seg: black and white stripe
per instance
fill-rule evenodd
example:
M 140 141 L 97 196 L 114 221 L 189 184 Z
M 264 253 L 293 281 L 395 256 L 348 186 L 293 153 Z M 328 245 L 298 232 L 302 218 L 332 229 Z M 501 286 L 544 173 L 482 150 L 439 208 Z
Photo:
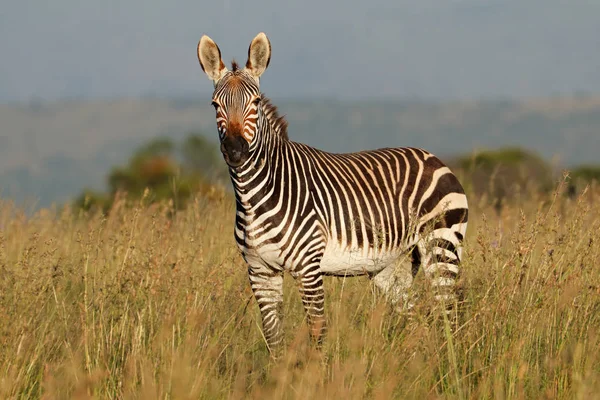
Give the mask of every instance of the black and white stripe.
M 311 334 L 319 343 L 325 331 L 323 276 L 369 275 L 394 303 L 402 304 L 412 277 L 422 268 L 434 287 L 438 298 L 447 304 L 454 301 L 454 285 L 461 256 L 461 244 L 466 231 L 468 214 L 467 200 L 462 187 L 455 175 L 436 157 L 422 149 L 410 148 L 390 148 L 347 154 L 332 154 L 289 140 L 287 136 L 287 125 L 275 108 L 259 91 L 258 79 L 247 64 L 246 68 L 223 72 L 216 83 L 213 99 L 217 109 L 217 123 L 225 158 L 230 164 L 230 173 L 236 198 L 235 238 L 248 267 L 250 282 L 263 318 L 263 329 L 269 348 L 275 351 L 282 340 L 281 315 L 283 272 L 287 271 L 300 282 L 302 299 L 311 327 Z M 407 253 L 412 254 L 415 265 L 407 282 L 399 281 L 394 273 L 399 260 Z M 230 163 L 233 136 L 241 136 L 248 144 L 240 164 Z

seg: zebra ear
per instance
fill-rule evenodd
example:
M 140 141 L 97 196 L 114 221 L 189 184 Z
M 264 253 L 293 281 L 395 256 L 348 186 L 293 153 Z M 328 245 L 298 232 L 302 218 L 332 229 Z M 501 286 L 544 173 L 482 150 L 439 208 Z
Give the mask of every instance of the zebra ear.
M 228 70 L 227 69 L 221 58 L 221 53 L 219 48 L 213 40 L 206 35 L 203 35 L 198 44 L 197 52 L 201 68 L 215 84 L 219 81 Z
M 246 63 L 246 67 L 254 77 L 258 79 L 263 73 L 269 65 L 271 54 L 271 47 L 270 42 L 265 33 L 261 32 L 252 41 L 248 50 L 248 59 Z

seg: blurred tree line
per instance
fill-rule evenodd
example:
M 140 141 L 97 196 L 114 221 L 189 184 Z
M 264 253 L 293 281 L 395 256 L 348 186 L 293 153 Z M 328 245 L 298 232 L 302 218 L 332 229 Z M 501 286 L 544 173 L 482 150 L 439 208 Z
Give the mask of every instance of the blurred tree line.
M 468 194 L 487 198 L 499 212 L 505 202 L 514 201 L 523 196 L 528 196 L 533 193 L 540 194 L 547 194 L 553 191 L 563 177 L 554 167 L 534 152 L 517 147 L 505 147 L 500 149 L 479 151 L 457 157 L 449 161 L 449 165 L 458 176 Z M 600 166 L 584 165 L 574 167 L 567 171 L 565 190 L 567 196 L 573 197 L 580 193 L 586 186 L 597 187 L 600 183 Z
M 126 165 L 113 168 L 107 178 L 108 191 L 103 193 L 86 190 L 76 200 L 76 205 L 85 210 L 100 210 L 108 212 L 118 195 L 135 201 L 146 195 L 146 202 L 170 201 L 175 209 L 183 209 L 195 195 L 210 195 L 223 185 L 229 187 L 228 171 L 216 143 L 199 134 L 190 134 L 180 145 L 167 138 L 156 138 L 135 151 Z M 501 149 L 479 151 L 445 160 L 461 181 L 469 195 L 492 202 L 499 212 L 505 202 L 517 200 L 521 196 L 528 196 L 532 193 L 548 193 L 554 190 L 560 178 L 553 167 L 541 157 L 533 152 L 517 147 L 506 147 Z M 600 182 L 600 165 L 583 165 L 570 170 L 567 180 L 567 195 L 574 196 L 588 185 L 597 186 Z
M 207 195 L 217 190 L 219 185 L 229 178 L 226 166 L 222 159 L 216 143 L 199 134 L 192 133 L 179 145 L 168 138 L 157 138 L 143 145 L 134 152 L 126 165 L 114 167 L 107 177 L 108 192 L 103 193 L 85 189 L 75 201 L 77 207 L 86 210 L 100 210 L 107 212 L 112 206 L 116 198 L 120 196 L 133 200 L 138 200 L 145 195 L 148 203 L 171 201 L 175 209 L 183 209 L 195 195 Z

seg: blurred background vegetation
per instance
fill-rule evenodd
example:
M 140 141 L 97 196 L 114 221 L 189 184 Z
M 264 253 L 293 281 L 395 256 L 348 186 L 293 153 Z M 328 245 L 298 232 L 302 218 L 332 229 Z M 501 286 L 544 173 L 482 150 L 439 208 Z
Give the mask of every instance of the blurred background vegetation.
M 135 204 L 143 197 L 147 203 L 166 201 L 175 209 L 184 209 L 190 200 L 198 195 L 210 197 L 215 194 L 230 191 L 229 179 L 226 165 L 222 159 L 216 142 L 199 133 L 191 133 L 179 143 L 165 137 L 152 139 L 135 150 L 125 165 L 114 166 L 106 178 L 107 191 L 84 190 L 75 200 L 75 206 L 86 211 L 109 211 L 116 198 L 123 197 Z M 550 193 L 563 178 L 567 184 L 566 195 L 573 197 L 589 186 L 594 187 L 600 183 L 600 164 L 575 166 L 569 170 L 560 170 L 535 152 L 517 147 L 502 147 L 488 150 L 475 150 L 444 160 L 460 178 L 468 194 L 491 204 L 499 211 L 505 203 L 518 200 L 522 197 L 536 193 L 541 195 Z
M 226 166 L 219 158 L 216 144 L 199 134 L 192 133 L 179 144 L 168 138 L 156 138 L 143 145 L 134 152 L 125 166 L 114 166 L 106 179 L 108 188 L 107 193 L 86 189 L 75 199 L 75 205 L 84 210 L 108 212 L 117 197 L 122 196 L 135 202 L 143 197 L 149 203 L 165 201 L 172 203 L 174 209 L 184 209 L 190 198 L 197 196 L 210 196 L 228 177 Z
M 487 192 L 486 175 L 494 175 L 494 196 L 504 198 L 515 194 L 505 186 L 509 183 L 514 186 L 513 175 L 518 174 L 517 186 L 523 186 L 529 176 L 533 185 L 544 189 L 562 175 L 562 169 L 573 170 L 574 188 L 594 179 L 600 138 L 600 96 L 554 96 L 544 99 L 467 101 L 369 100 L 354 101 L 317 99 L 311 100 L 286 99 L 273 101 L 290 122 L 289 134 L 291 139 L 331 152 L 348 152 L 388 146 L 407 146 L 424 148 L 434 153 L 454 168 L 465 169 L 476 193 Z M 129 181 L 128 190 L 139 194 L 140 186 L 156 186 L 158 182 L 131 182 L 147 160 L 155 156 L 170 161 L 171 171 L 160 182 L 182 180 L 191 173 L 204 177 L 213 173 L 206 170 L 208 164 L 222 169 L 224 165 L 215 145 L 217 138 L 213 111 L 206 97 L 201 101 L 196 98 L 158 99 L 146 98 L 0 105 L 1 134 L 0 139 L 0 195 L 28 208 L 36 209 L 69 202 L 87 188 L 92 196 L 124 189 L 124 179 Z M 173 142 L 159 150 L 148 144 L 161 138 Z M 189 136 L 196 136 L 195 143 L 188 141 Z M 577 171 L 582 165 L 587 165 L 585 170 Z

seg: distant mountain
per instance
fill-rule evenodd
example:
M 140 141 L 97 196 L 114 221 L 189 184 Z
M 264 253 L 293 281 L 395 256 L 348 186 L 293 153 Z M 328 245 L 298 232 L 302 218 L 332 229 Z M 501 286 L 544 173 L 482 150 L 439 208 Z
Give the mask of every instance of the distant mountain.
M 512 145 L 529 148 L 560 165 L 574 165 L 582 163 L 598 163 L 600 151 L 600 97 L 577 96 L 515 101 L 504 100 L 473 102 L 374 101 L 300 100 L 274 101 L 289 120 L 289 138 L 332 152 L 344 152 L 390 146 L 412 146 L 426 148 L 444 158 L 476 149 Z M 166 136 L 178 141 L 191 132 L 201 132 L 216 140 L 214 112 L 206 99 L 120 99 L 107 101 L 80 101 L 0 106 L 0 196 L 38 206 L 67 201 L 86 187 L 100 189 L 104 187 L 104 179 L 112 166 L 124 163 L 136 147 L 154 137 Z

